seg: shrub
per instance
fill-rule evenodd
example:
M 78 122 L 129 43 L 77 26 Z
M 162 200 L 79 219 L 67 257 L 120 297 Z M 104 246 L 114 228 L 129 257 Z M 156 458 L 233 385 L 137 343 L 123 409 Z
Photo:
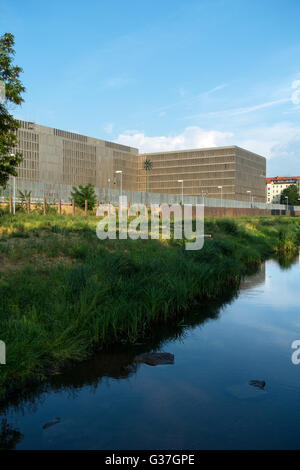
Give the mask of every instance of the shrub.
M 90 184 L 86 186 L 80 185 L 76 188 L 77 187 L 73 186 L 73 191 L 71 194 L 72 198 L 74 198 L 75 202 L 75 204 L 83 209 L 85 208 L 85 200 L 87 200 L 88 209 L 91 210 L 93 209 L 96 203 L 96 195 L 94 189 L 94 185 Z

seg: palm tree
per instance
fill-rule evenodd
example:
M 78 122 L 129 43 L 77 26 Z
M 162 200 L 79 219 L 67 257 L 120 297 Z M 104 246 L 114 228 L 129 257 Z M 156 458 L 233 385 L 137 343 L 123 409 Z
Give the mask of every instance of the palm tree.
M 31 196 L 32 191 L 28 191 L 25 189 L 22 193 L 22 191 L 18 189 L 18 192 L 19 198 L 21 201 L 21 207 L 22 205 L 25 209 L 28 200 Z
M 146 158 L 144 161 L 144 169 L 146 172 L 146 191 L 147 193 L 149 189 L 148 184 L 149 173 L 152 169 L 152 163 L 151 159 Z

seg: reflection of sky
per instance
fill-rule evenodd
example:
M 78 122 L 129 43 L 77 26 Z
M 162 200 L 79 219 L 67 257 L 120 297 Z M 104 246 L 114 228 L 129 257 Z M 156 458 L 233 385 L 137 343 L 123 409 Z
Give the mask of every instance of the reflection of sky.
M 300 417 L 300 368 L 291 363 L 291 344 L 294 339 L 300 339 L 300 320 L 298 287 L 300 279 L 300 265 L 295 265 L 289 270 L 280 270 L 277 263 L 267 261 L 265 275 L 263 270 L 250 280 L 252 288 L 241 291 L 240 296 L 230 304 L 224 306 L 218 318 L 207 322 L 189 330 L 183 340 L 165 342 L 161 350 L 175 354 L 175 365 L 152 367 L 142 364 L 135 374 L 126 379 L 113 379 L 108 377 L 95 388 L 84 386 L 73 396 L 67 391 L 50 392 L 31 412 L 27 406 L 24 414 L 11 411 L 10 421 L 18 426 L 24 437 L 18 448 L 102 448 L 106 449 L 175 448 L 299 448 L 298 430 Z M 266 380 L 266 391 L 256 391 L 248 385 L 249 380 Z M 61 423 L 43 431 L 41 426 L 57 416 L 61 418 Z
M 250 293 L 244 292 L 241 293 L 240 299 L 247 297 L 247 301 L 251 303 L 251 297 L 255 305 L 260 304 L 271 306 L 273 308 L 281 310 L 283 308 L 289 309 L 291 307 L 300 307 L 300 289 L 299 276 L 295 274 L 299 271 L 299 264 L 294 264 L 290 269 L 282 271 L 278 271 L 278 266 L 276 262 L 272 261 L 266 264 L 266 268 L 265 283 L 257 289 L 250 291 Z

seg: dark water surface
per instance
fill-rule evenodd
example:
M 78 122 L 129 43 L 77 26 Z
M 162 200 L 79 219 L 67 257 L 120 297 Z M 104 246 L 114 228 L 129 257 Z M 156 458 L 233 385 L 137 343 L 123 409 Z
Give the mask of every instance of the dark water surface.
M 113 352 L 98 353 L 94 358 L 50 379 L 49 383 L 12 400 L 8 407 L 1 410 L 2 433 L 0 445 L 20 449 L 255 449 L 273 449 L 300 448 L 300 365 L 293 365 L 291 343 L 300 337 L 300 264 L 297 258 L 293 265 L 285 269 L 272 259 L 262 266 L 258 273 L 244 280 L 238 296 L 198 308 L 176 326 L 157 329 L 150 344 L 119 348 Z M 176 356 L 174 365 L 151 366 L 134 363 L 134 355 L 153 350 L 172 353 Z M 267 382 L 263 390 L 248 384 L 253 379 Z M 43 429 L 46 423 L 53 424 Z

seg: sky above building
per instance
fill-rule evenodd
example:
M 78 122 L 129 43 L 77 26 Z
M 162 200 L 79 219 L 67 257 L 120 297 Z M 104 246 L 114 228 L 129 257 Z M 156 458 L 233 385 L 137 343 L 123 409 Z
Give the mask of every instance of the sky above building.
M 16 117 L 42 124 L 136 147 L 142 152 L 207 147 L 223 145 L 238 145 L 267 157 L 267 175 L 300 175 L 300 0 L 147 0 L 86 1 L 70 0 L 45 2 L 34 0 L 0 0 L 0 31 L 14 33 L 16 42 L 16 63 L 24 68 L 23 81 L 27 90 L 23 106 L 13 111 Z

